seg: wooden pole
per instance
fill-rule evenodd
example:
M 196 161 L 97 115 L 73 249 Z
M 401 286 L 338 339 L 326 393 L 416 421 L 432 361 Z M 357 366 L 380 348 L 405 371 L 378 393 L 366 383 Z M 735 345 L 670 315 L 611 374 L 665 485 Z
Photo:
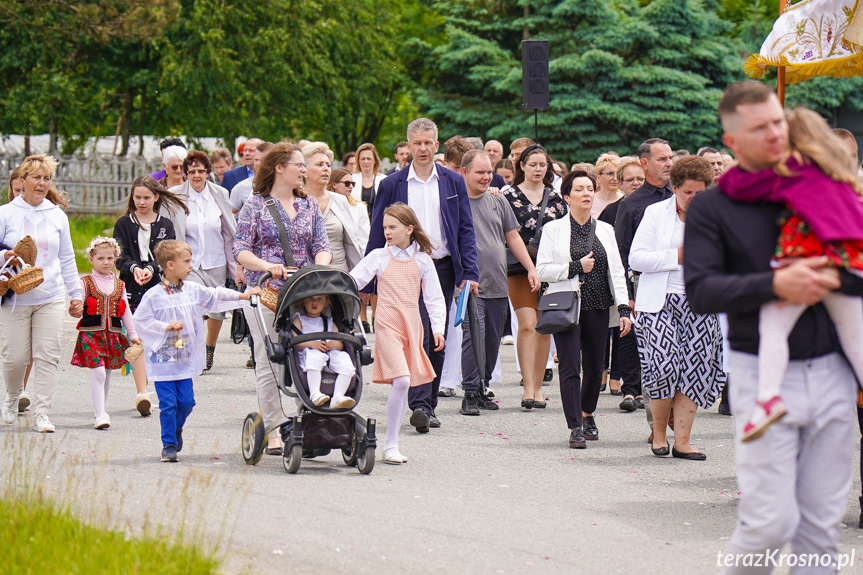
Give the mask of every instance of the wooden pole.
M 784 66 L 780 66 L 778 69 L 777 86 L 777 96 L 783 108 L 785 104 L 785 90 L 786 84 L 785 79 L 786 71 Z M 779 15 L 781 16 L 784 12 L 786 8 L 787 0 L 779 0 Z

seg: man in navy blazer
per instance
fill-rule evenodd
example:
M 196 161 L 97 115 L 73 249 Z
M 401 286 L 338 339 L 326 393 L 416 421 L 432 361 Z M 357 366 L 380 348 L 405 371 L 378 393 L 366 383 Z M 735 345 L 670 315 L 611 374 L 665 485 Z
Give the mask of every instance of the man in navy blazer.
M 254 175 L 252 168 L 258 143 L 263 141 L 255 137 L 246 141 L 243 151 L 243 164 L 238 167 L 224 172 L 221 185 L 224 188 L 230 193 L 238 183 Z
M 430 119 L 420 118 L 410 123 L 407 130 L 408 142 L 413 161 L 403 169 L 386 177 L 380 184 L 375 201 L 366 253 L 386 245 L 383 229 L 383 216 L 385 208 L 400 201 L 414 209 L 423 228 L 433 242 L 432 257 L 448 308 L 456 286 L 465 287 L 467 282 L 473 283 L 466 286 L 477 295 L 479 276 L 475 238 L 470 205 L 464 180 L 460 174 L 434 163 L 433 158 L 439 147 L 437 126 Z M 410 422 L 421 434 L 441 425 L 435 414 L 445 351 L 434 352 L 433 335 L 425 306 L 421 303 L 420 310 L 424 328 L 425 348 L 436 374 L 434 382 L 409 389 L 409 405 L 412 411 Z

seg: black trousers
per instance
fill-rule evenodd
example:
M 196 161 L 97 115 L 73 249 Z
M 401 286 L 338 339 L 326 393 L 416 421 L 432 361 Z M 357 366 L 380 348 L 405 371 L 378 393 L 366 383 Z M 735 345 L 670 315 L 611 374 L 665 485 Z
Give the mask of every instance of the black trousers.
M 609 311 L 605 310 L 581 310 L 579 326 L 574 330 L 553 335 L 558 352 L 559 362 L 558 367 L 562 402 L 567 425 L 571 429 L 582 427 L 582 412 L 593 413 L 596 409 L 600 391 L 602 373 L 605 367 L 605 339 L 608 333 Z M 580 373 L 583 372 L 583 381 Z
M 861 434 L 860 445 L 863 450 L 863 408 L 859 407 L 857 409 L 858 423 Z M 860 468 L 860 475 L 862 481 L 863 479 L 863 457 L 861 457 Z M 863 511 L 863 494 L 861 494 L 860 499 L 861 511 Z
M 620 327 L 609 328 L 609 337 L 606 343 L 606 350 L 605 354 L 606 364 L 606 368 L 609 372 L 609 379 L 619 381 L 621 377 L 620 374 L 620 354 L 619 350 L 620 344 Z
M 627 335 L 620 337 L 619 344 L 620 366 L 620 373 L 622 380 L 622 384 L 621 388 L 624 396 L 642 396 L 641 375 L 641 370 L 636 333 L 636 327 L 633 325 L 630 331 Z
M 438 401 L 437 395 L 439 390 L 446 349 L 439 351 L 434 351 L 434 338 L 429 317 L 421 294 L 419 306 L 423 329 L 424 347 L 435 373 L 435 378 L 431 383 L 409 388 L 408 403 L 411 410 L 420 409 L 429 415 L 433 415 Z M 445 303 L 446 310 L 445 336 L 449 326 L 449 309 L 453 298 L 455 287 L 455 273 L 451 257 L 435 265 Z

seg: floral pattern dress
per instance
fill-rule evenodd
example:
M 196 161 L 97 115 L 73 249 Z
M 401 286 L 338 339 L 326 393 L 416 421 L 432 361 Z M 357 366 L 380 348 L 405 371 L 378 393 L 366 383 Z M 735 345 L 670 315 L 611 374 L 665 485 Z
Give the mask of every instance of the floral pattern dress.
M 519 225 L 518 232 L 526 246 L 536 233 L 538 223 L 541 204 L 533 204 L 516 185 L 504 192 L 504 197 L 509 201 Z M 563 199 L 558 193 L 553 191 L 546 206 L 544 225 L 553 220 L 566 216 L 568 212 L 568 207 Z
M 792 211 L 782 219 L 779 239 L 775 255 L 779 259 L 785 258 L 808 257 L 826 255 L 832 264 L 839 268 L 858 270 L 863 270 L 863 247 L 859 241 L 849 241 L 821 242 L 812 229 L 800 216 L 797 212 Z
M 72 358 L 71 364 L 79 367 L 92 368 L 103 366 L 107 369 L 121 369 L 126 363 L 124 353 L 129 346 L 129 341 L 121 330 L 121 318 L 126 314 L 128 307 L 124 294 L 126 285 L 117 278 L 114 291 L 110 293 L 103 293 L 88 275 L 81 279 L 85 286 L 84 313 L 77 327 L 79 332 Z

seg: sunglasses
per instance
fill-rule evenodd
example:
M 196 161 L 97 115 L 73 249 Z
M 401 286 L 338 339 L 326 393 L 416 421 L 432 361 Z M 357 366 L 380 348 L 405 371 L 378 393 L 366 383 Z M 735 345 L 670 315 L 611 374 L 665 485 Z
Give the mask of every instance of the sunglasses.
M 352 180 L 348 180 L 346 181 L 338 182 L 338 183 L 351 188 L 355 185 L 355 182 Z
M 199 174 L 206 174 L 208 170 L 202 169 L 190 169 L 186 172 L 190 175 Z

